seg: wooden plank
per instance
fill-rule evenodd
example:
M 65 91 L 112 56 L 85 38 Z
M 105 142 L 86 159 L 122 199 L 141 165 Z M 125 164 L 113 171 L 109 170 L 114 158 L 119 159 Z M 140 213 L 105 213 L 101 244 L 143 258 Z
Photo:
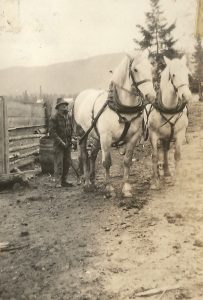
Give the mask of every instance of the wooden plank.
M 36 124 L 38 125 L 33 125 L 23 126 L 11 127 L 7 130 L 11 131 L 19 129 L 32 129 L 40 127 L 44 127 L 47 125 L 43 124 Z
M 9 142 L 22 140 L 25 139 L 42 138 L 40 137 L 44 136 L 44 134 L 34 134 L 30 135 L 24 135 L 9 137 Z
M 20 183 L 24 182 L 23 175 L 22 177 L 21 173 L 12 173 L 8 174 L 0 174 L 0 187 L 3 187 L 9 184 Z
M 3 97 L 0 97 L 0 174 L 8 174 L 9 172 L 9 150 L 8 131 L 7 108 L 5 100 Z
M 20 145 L 12 147 L 9 148 L 10 153 L 11 152 L 13 152 L 17 151 L 31 148 L 35 147 L 39 147 L 39 143 L 34 143 L 32 144 Z
M 34 164 L 36 160 L 36 156 L 29 156 L 31 157 L 27 157 L 20 159 L 18 159 L 12 162 L 10 162 L 10 168 L 11 170 L 15 168 L 19 168 L 24 167 L 31 164 Z
M 39 149 L 37 149 L 33 150 L 33 151 L 22 154 L 18 152 L 12 153 L 14 154 L 9 155 L 9 159 L 12 160 L 18 159 L 19 158 L 23 158 L 34 155 L 38 155 L 39 153 Z

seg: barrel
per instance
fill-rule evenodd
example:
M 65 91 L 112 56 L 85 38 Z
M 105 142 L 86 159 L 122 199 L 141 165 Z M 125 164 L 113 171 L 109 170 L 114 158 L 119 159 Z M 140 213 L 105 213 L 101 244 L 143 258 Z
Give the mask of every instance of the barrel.
M 40 140 L 39 159 L 42 171 L 42 173 L 48 173 L 53 174 L 54 172 L 54 140 L 47 136 L 46 137 L 42 137 Z

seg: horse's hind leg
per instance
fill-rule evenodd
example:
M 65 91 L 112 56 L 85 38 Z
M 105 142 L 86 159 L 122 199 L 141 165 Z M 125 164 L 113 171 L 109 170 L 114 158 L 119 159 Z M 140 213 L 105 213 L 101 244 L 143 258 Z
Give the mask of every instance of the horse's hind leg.
M 84 188 L 87 192 L 88 191 L 91 189 L 90 175 L 89 170 L 89 159 L 87 149 L 86 150 L 87 139 L 84 139 L 80 145 L 79 146 L 79 154 L 80 160 L 82 163 L 83 170 L 84 174 Z
M 90 155 L 90 179 L 92 184 L 94 185 L 95 183 L 95 171 L 96 159 L 99 151 L 100 145 L 99 143 L 99 142 L 95 144 L 97 145 L 94 145 Z
M 152 166 L 153 172 L 151 185 L 151 189 L 159 189 L 160 187 L 159 175 L 158 170 L 158 141 L 159 139 L 156 133 L 152 132 L 150 135 L 150 140 L 152 147 Z
M 137 132 L 133 137 L 128 143 L 126 147 L 126 149 L 124 157 L 124 173 L 123 180 L 124 184 L 123 185 L 122 192 L 123 196 L 127 198 L 132 197 L 132 188 L 130 183 L 129 182 L 129 176 L 130 168 L 132 164 L 132 160 L 134 149 L 140 137 L 140 132 Z

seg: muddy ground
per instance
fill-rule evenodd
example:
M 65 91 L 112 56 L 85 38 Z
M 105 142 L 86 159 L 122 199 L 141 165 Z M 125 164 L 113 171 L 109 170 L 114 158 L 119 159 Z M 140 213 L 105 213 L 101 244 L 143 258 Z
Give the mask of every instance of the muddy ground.
M 189 143 L 183 146 L 182 173 L 175 184 L 163 182 L 161 191 L 150 191 L 151 166 L 150 149 L 148 144 L 137 146 L 134 156 L 131 179 L 133 185 L 134 199 L 123 200 L 120 194 L 121 176 L 121 161 L 122 157 L 115 149 L 113 156 L 114 165 L 112 169 L 113 183 L 117 191 L 117 198 L 105 198 L 102 191 L 103 170 L 99 159 L 98 166 L 98 190 L 90 194 L 85 194 L 80 186 L 76 186 L 70 189 L 55 189 L 51 177 L 47 175 L 39 176 L 31 180 L 30 187 L 4 191 L 0 195 L 0 243 L 9 241 L 10 245 L 9 251 L 0 251 L 0 299 L 37 299 L 104 300 L 113 299 L 117 300 L 140 299 L 136 294 L 149 290 L 151 295 L 146 299 L 163 299 L 167 300 L 178 299 L 203 299 L 203 160 L 203 103 L 193 102 L 190 108 L 190 124 L 188 135 Z M 156 288 L 154 295 L 150 290 Z

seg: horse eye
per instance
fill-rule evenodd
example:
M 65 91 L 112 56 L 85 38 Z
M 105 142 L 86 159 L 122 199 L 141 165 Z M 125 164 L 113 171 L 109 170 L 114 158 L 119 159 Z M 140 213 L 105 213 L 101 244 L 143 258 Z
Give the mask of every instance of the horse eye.
M 175 75 L 175 74 L 172 75 L 174 79 Z
M 135 67 L 134 70 L 135 72 L 139 72 L 138 71 Z

